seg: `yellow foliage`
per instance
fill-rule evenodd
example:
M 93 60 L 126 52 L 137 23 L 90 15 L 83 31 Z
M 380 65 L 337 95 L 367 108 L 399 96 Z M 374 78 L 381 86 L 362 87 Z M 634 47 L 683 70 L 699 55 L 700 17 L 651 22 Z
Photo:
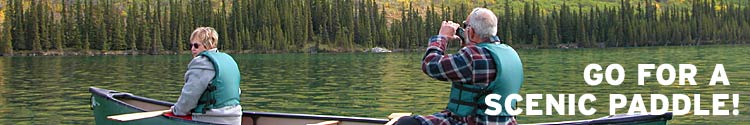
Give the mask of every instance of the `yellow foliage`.
M 4 21 L 5 20 L 5 16 L 4 11 L 0 11 L 0 23 L 1 25 Z
M 486 2 L 488 4 L 496 4 L 496 0 L 481 0 L 478 2 L 482 4 Z
M 714 9 L 717 11 L 721 11 L 720 10 L 728 8 L 726 7 L 728 6 L 724 6 L 717 5 L 713 7 L 715 8 Z
M 397 2 L 402 3 L 407 3 L 411 1 L 409 0 L 397 0 Z
M 57 13 L 61 13 L 62 11 L 62 4 L 51 4 L 49 5 L 52 11 Z
M 0 8 L 0 24 L 1 24 L 3 23 L 5 19 L 5 14 L 4 14 L 6 7 L 7 9 L 7 4 L 4 4 L 7 2 L 2 2 L 0 6 L 3 6 L 1 10 Z

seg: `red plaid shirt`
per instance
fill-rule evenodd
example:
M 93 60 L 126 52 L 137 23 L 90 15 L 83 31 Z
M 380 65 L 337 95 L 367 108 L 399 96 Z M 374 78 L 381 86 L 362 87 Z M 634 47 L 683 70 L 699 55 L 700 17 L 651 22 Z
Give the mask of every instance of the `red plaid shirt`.
M 425 74 L 437 80 L 479 85 L 486 86 L 495 79 L 496 73 L 496 68 L 492 56 L 488 50 L 474 45 L 466 45 L 456 54 L 444 54 L 447 43 L 447 39 L 443 36 L 433 36 L 430 41 L 426 54 L 423 59 L 422 70 Z M 489 39 L 485 42 L 499 42 L 499 38 L 493 37 L 492 39 Z

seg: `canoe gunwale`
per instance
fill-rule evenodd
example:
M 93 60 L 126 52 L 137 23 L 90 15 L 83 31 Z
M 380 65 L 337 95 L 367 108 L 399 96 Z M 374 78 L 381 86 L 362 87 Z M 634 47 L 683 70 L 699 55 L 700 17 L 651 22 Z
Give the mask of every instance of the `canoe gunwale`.
M 570 121 L 553 122 L 547 123 L 534 123 L 528 125 L 599 125 L 622 124 L 635 124 L 655 122 L 671 120 L 673 116 L 672 112 L 667 112 L 663 114 L 652 114 L 630 115 L 612 115 L 594 119 L 590 119 Z
M 638 121 L 649 122 L 662 121 L 666 121 L 671 120 L 673 116 L 672 112 L 665 112 L 667 113 L 660 114 L 646 115 L 618 116 L 609 116 L 601 118 L 599 118 L 603 120 L 593 120 L 588 123 L 593 124 L 601 124 L 616 123 L 620 123 L 630 121 Z
M 325 115 L 321 115 L 301 114 L 279 113 L 265 112 L 261 112 L 245 111 L 244 110 L 243 115 L 250 115 L 250 117 L 274 117 L 289 118 L 306 119 L 327 120 L 334 120 L 343 121 L 358 122 L 369 123 L 384 124 L 388 122 L 388 120 L 384 119 L 371 118 L 357 117 L 335 116 Z
M 129 93 L 121 92 L 93 87 L 90 87 L 89 90 L 92 94 L 92 96 L 100 96 L 105 98 L 110 101 L 113 101 L 120 105 L 143 112 L 144 112 L 148 111 L 142 108 L 131 105 L 122 101 L 116 98 L 125 98 L 138 100 L 159 105 L 170 106 L 174 104 L 169 102 L 142 97 Z M 156 116 L 162 118 L 179 121 L 186 122 L 202 124 L 210 124 L 215 125 L 215 123 L 203 122 L 201 121 L 189 120 L 164 116 Z M 92 109 L 93 111 L 93 106 Z
M 255 120 L 259 118 L 268 117 L 285 118 L 302 119 L 325 120 L 333 120 L 354 122 L 373 123 L 380 124 L 384 124 L 388 122 L 388 120 L 375 118 L 353 117 L 339 116 L 321 115 L 301 114 L 281 113 L 263 112 L 247 111 L 243 111 L 243 117 L 249 117 Z M 125 106 L 134 109 L 141 111 L 146 111 L 145 109 L 131 105 L 122 101 L 116 98 L 124 98 L 131 99 L 168 107 L 174 105 L 174 103 L 149 98 L 135 95 L 130 93 L 121 92 L 93 87 L 90 87 L 89 90 L 92 94 L 92 96 L 101 96 Z M 212 124 L 210 123 L 190 120 L 161 116 L 162 117 L 178 120 L 193 122 L 198 122 L 202 124 Z

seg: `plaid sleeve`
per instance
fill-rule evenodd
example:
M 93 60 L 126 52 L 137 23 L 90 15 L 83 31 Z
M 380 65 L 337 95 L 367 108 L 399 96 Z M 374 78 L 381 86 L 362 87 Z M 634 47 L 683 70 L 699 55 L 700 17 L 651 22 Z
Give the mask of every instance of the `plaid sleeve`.
M 471 60 L 471 53 L 468 49 L 464 48 L 456 54 L 449 54 L 445 55 L 444 51 L 447 45 L 447 41 L 446 37 L 442 36 L 435 36 L 430 39 L 429 47 L 427 47 L 427 51 L 423 59 L 422 66 L 422 71 L 427 75 L 431 77 L 442 81 L 461 82 L 468 82 L 472 80 L 472 67 L 470 66 Z

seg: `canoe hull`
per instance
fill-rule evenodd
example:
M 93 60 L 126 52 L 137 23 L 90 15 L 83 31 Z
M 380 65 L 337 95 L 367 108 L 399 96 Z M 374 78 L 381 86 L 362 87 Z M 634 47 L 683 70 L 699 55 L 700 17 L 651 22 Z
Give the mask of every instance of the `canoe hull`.
M 172 117 L 162 116 L 124 122 L 115 121 L 106 118 L 107 116 L 138 112 L 164 110 L 168 109 L 174 103 L 137 96 L 129 93 L 124 93 L 111 90 L 101 89 L 93 87 L 88 89 L 92 94 L 91 101 L 91 105 L 95 119 L 96 124 L 110 125 L 139 124 L 169 124 L 192 125 L 210 125 L 211 123 L 181 119 Z M 339 125 L 381 125 L 389 121 L 384 119 L 353 117 L 318 115 L 280 113 L 260 112 L 244 111 L 242 118 L 242 125 L 293 125 L 319 123 L 326 121 L 339 121 Z
M 668 121 L 672 119 L 672 112 L 668 112 L 663 114 L 646 115 L 640 114 L 642 115 L 618 115 L 610 116 L 594 119 L 571 121 L 554 122 L 546 123 L 537 123 L 533 125 L 667 125 Z
M 110 120 L 105 117 L 120 114 L 133 113 L 146 111 L 147 109 L 140 108 L 129 105 L 119 100 L 113 100 L 104 96 L 92 95 L 91 100 L 92 104 L 93 114 L 95 118 L 95 123 L 99 125 L 122 125 L 145 124 L 172 124 L 195 125 L 200 125 L 211 124 L 209 123 L 186 120 L 175 118 L 163 116 L 142 119 L 138 120 L 134 120 L 125 122 L 121 122 L 113 120 Z M 112 94 L 116 96 L 122 96 L 118 93 Z
M 91 106 L 96 124 L 109 125 L 134 124 L 169 124 L 192 125 L 208 125 L 212 123 L 188 120 L 164 116 L 159 116 L 145 119 L 122 122 L 106 119 L 107 116 L 148 111 L 167 110 L 173 103 L 134 95 L 129 93 L 125 93 L 109 90 L 90 87 L 89 90 L 92 94 L 91 101 Z M 339 125 L 382 125 L 389 121 L 385 119 L 354 117 L 318 115 L 279 113 L 243 111 L 242 125 L 300 125 L 324 122 L 325 121 L 339 121 Z M 604 124 L 609 125 L 613 124 L 618 125 L 666 125 L 668 121 L 672 119 L 672 113 L 669 112 L 664 114 L 654 115 L 643 114 L 639 115 L 622 115 L 610 116 L 594 119 L 545 123 L 535 123 L 545 125 L 599 125 Z

